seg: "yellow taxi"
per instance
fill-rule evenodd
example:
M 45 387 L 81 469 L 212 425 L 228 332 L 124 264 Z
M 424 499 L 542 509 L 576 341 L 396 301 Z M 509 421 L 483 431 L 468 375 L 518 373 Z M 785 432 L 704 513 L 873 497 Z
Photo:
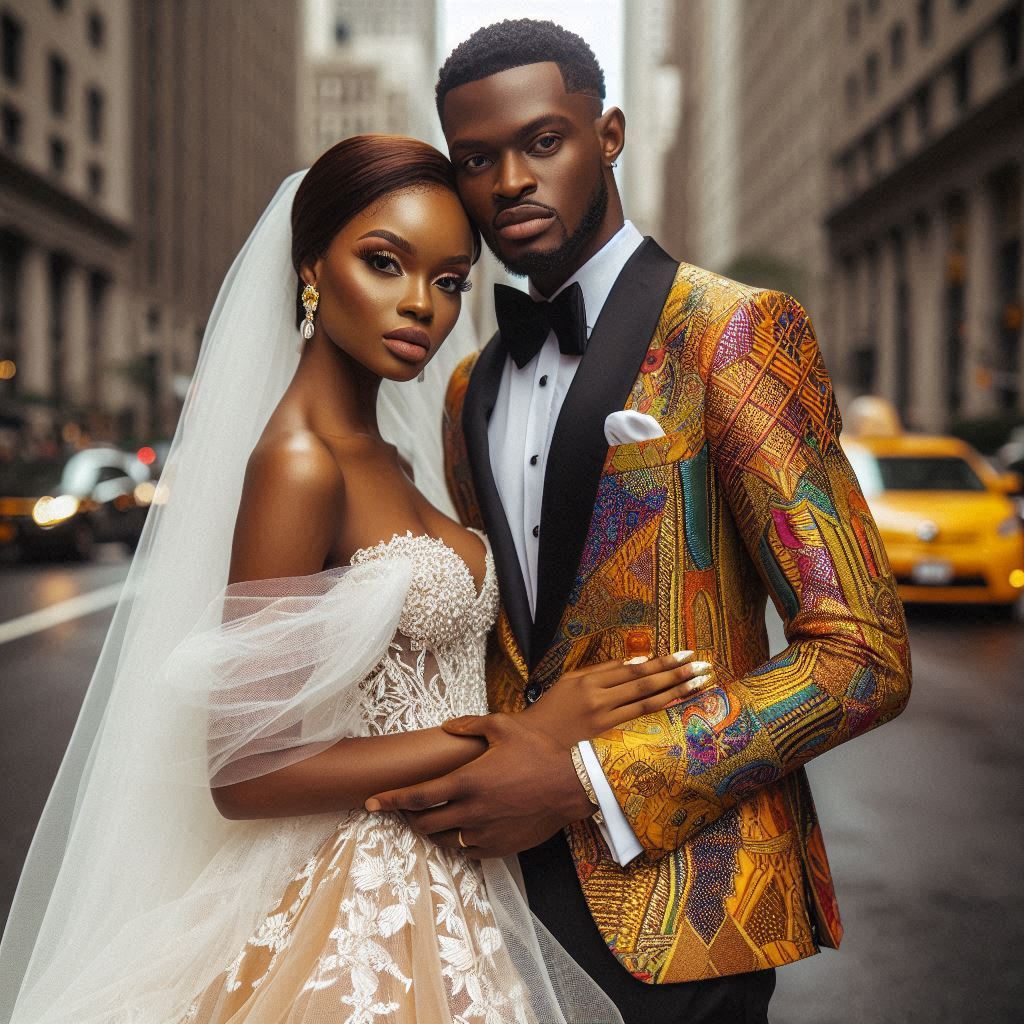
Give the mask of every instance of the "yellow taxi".
M 1024 593 L 1024 528 L 1019 507 L 1009 495 L 1021 486 L 1018 474 L 998 474 L 971 446 L 953 437 L 904 433 L 897 428 L 842 437 L 842 442 L 880 531 L 903 600 L 913 602 L 983 603 L 1010 606 Z

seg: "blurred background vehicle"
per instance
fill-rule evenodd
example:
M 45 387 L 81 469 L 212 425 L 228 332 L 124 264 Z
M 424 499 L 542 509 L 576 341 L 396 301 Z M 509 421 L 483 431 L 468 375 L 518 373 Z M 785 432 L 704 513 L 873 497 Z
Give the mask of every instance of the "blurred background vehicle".
M 993 604 L 1012 609 L 1024 591 L 1024 528 L 1018 504 L 1009 496 L 1022 488 L 1019 473 L 999 473 L 972 447 L 958 438 L 902 432 L 897 414 L 881 400 L 866 396 L 851 403 L 852 434 L 844 433 L 842 442 L 879 529 L 903 601 Z
M 21 556 L 50 555 L 85 560 L 92 557 L 96 542 L 117 541 L 134 550 L 156 489 L 149 468 L 136 456 L 111 447 L 98 447 L 78 451 L 65 460 L 43 459 L 0 462 L 0 547 L 15 548 Z
M 1012 430 L 1008 439 L 996 452 L 996 456 L 1001 466 L 1008 470 L 1022 475 L 1022 482 L 1024 482 L 1024 426 L 1019 426 Z

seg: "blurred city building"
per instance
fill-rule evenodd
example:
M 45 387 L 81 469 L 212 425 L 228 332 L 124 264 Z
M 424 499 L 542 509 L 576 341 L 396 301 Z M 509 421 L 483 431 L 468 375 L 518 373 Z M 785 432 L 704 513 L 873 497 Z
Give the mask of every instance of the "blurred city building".
M 827 339 L 825 294 L 827 251 L 824 216 L 827 205 L 827 133 L 830 116 L 830 55 L 827 36 L 831 3 L 807 3 L 803 0 L 675 0 L 673 52 L 682 76 L 682 123 L 669 153 L 664 215 L 666 240 L 678 257 L 741 280 L 794 292 L 813 313 L 820 332 Z
M 661 237 L 662 216 L 667 191 L 679 187 L 674 178 L 675 168 L 665 159 L 675 141 L 680 124 L 681 72 L 672 55 L 673 3 L 669 0 L 625 0 L 623 53 L 624 87 L 623 107 L 626 118 L 626 146 L 619 161 L 619 182 L 626 214 L 642 233 Z
M 433 86 L 436 74 L 437 4 L 417 0 L 306 0 L 303 72 L 300 87 L 298 150 L 304 162 L 310 164 L 323 152 L 345 137 L 369 132 L 408 135 L 439 143 L 441 139 L 433 104 Z
M 5 427 L 45 430 L 67 410 L 93 408 L 119 410 L 131 401 L 126 379 L 103 371 L 105 361 L 125 359 L 130 348 L 128 306 L 133 194 L 131 177 L 132 130 L 128 88 L 132 56 L 130 10 L 123 2 L 100 0 L 89 4 L 32 0 L 4 0 L 0 5 L 0 116 L 2 123 L 0 166 L 0 421 Z
M 830 138 L 831 207 L 826 221 L 831 256 L 840 368 L 855 391 L 876 391 L 893 401 L 913 427 L 939 430 L 958 420 L 994 414 L 1020 414 L 1024 370 L 1021 363 L 1021 299 L 1024 288 L 1020 241 L 1024 224 L 1021 196 L 1024 153 L 1024 81 L 1022 3 L 1003 0 L 849 0 L 834 16 L 834 79 L 841 94 Z
M 206 321 L 226 270 L 282 180 L 298 166 L 295 149 L 296 85 L 300 16 L 297 0 L 176 0 L 172 3 L 133 0 L 133 158 L 134 228 L 132 263 L 132 333 L 137 347 L 132 367 L 134 379 L 147 395 L 145 407 L 159 410 L 151 429 L 162 435 L 172 431 L 197 357 Z
M 683 77 L 683 124 L 667 160 L 671 170 L 665 196 L 665 236 L 679 256 L 743 280 L 795 292 L 811 310 L 840 397 L 875 391 L 894 402 L 911 428 L 941 430 L 973 418 L 1003 416 L 1008 424 L 1022 415 L 1022 168 L 1024 161 L 1024 78 L 1021 0 L 861 0 L 810 5 L 794 0 L 675 0 L 675 49 Z
M 18 443 L 36 447 L 83 436 L 123 439 L 172 431 L 219 281 L 263 206 L 286 174 L 295 168 L 297 5 L 266 0 L 179 0 L 169 4 L 130 0 L 0 0 L 0 117 L 0 427 Z

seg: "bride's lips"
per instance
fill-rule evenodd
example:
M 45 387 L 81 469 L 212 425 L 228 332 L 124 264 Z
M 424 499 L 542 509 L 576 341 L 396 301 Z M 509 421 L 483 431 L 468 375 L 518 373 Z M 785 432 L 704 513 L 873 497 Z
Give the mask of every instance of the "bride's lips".
M 423 362 L 430 352 L 430 339 L 428 334 L 421 329 L 413 327 L 404 327 L 389 332 L 383 335 L 383 339 L 386 346 L 394 355 L 406 362 L 415 363 Z
M 496 215 L 492 224 L 503 239 L 515 241 L 524 241 L 538 236 L 547 229 L 554 217 L 554 213 L 545 207 L 529 204 L 522 204 L 503 210 Z

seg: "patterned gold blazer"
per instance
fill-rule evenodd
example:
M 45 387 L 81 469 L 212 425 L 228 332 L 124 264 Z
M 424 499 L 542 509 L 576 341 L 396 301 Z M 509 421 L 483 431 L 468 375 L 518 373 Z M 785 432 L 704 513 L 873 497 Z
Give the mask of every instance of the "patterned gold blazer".
M 785 964 L 839 943 L 842 931 L 827 859 L 803 765 L 811 758 L 898 715 L 910 695 L 910 660 L 904 616 L 877 530 L 838 439 L 841 421 L 808 315 L 794 299 L 776 292 L 752 289 L 670 258 L 648 239 L 623 270 L 602 312 L 556 425 L 544 484 L 536 622 L 531 622 L 519 566 L 491 471 L 487 448 L 487 423 L 506 356 L 500 337 L 458 367 L 448 390 L 444 429 L 449 486 L 463 521 L 488 530 L 497 562 L 503 602 L 488 667 L 489 699 L 493 710 L 518 711 L 570 669 L 647 645 L 657 655 L 688 647 L 714 664 L 716 686 L 659 714 L 639 718 L 594 740 L 597 756 L 645 853 L 625 868 L 616 864 L 593 822 L 574 823 L 566 831 L 586 900 L 609 948 L 635 977 L 653 983 L 686 981 Z M 659 420 L 665 436 L 608 448 L 602 431 L 605 415 L 625 407 Z M 784 619 L 788 647 L 770 659 L 763 612 L 769 595 Z

